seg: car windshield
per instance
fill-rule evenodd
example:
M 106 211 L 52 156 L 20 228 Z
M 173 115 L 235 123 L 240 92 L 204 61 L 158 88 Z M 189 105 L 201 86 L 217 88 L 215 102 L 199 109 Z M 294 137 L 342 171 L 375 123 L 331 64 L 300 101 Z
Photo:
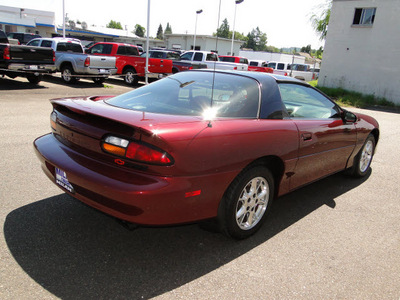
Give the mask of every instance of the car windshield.
M 179 115 L 202 116 L 206 119 L 217 117 L 240 118 L 257 118 L 259 109 L 259 104 L 260 94 L 258 82 L 253 79 L 241 75 L 207 72 L 199 72 L 192 71 L 179 73 L 119 96 L 113 98 L 106 101 L 108 104 L 119 107 L 138 111 L 164 114 Z

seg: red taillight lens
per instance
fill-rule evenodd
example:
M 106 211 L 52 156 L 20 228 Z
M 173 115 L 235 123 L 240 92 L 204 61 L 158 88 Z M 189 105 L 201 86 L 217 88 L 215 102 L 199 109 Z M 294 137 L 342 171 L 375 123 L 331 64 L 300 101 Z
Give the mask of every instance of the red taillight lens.
M 56 58 L 54 49 L 53 51 L 53 62 L 55 62 Z
M 107 136 L 102 144 L 103 150 L 109 153 L 126 158 L 144 163 L 162 165 L 168 165 L 172 163 L 172 158 L 165 152 L 152 146 L 142 143 L 140 143 L 117 137 L 113 136 Z
M 8 60 L 10 60 L 11 59 L 10 54 L 10 50 L 9 46 L 6 46 L 4 49 L 3 55 L 3 59 Z
M 138 144 L 133 142 L 130 142 L 127 149 L 126 156 L 128 158 L 139 161 L 144 162 L 160 164 L 170 164 L 171 162 L 170 158 L 165 154 L 167 153 L 162 153 L 162 152 L 142 144 Z
M 89 67 L 90 65 L 90 57 L 88 56 L 85 60 L 84 65 L 85 67 Z

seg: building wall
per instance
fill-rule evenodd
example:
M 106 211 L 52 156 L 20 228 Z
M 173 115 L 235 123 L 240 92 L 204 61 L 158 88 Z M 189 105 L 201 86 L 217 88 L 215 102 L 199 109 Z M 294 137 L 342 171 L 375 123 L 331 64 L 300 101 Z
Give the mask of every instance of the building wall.
M 390 101 L 400 104 L 400 90 L 399 86 L 400 80 L 399 64 L 400 52 L 400 0 L 334 0 L 331 15 L 319 80 L 319 85 L 330 87 L 337 87 L 360 92 L 364 94 L 372 94 L 378 97 L 384 97 Z M 358 26 L 352 25 L 355 12 L 355 8 L 370 8 L 376 6 L 376 13 L 374 23 L 370 26 Z
M 217 51 L 219 55 L 230 55 L 231 51 L 232 40 L 223 38 L 218 38 L 218 42 L 216 37 L 203 35 L 196 35 L 196 50 L 199 46 L 201 48 L 198 50 L 207 51 Z M 166 48 L 171 49 L 187 50 L 191 50 L 193 46 L 194 42 L 194 34 L 168 34 L 164 36 Z M 233 53 L 238 56 L 240 49 L 240 47 L 244 42 L 235 40 L 233 47 Z
M 262 60 L 268 62 L 272 61 L 279 62 L 291 63 L 304 64 L 305 62 L 305 57 L 300 56 L 281 53 L 262 52 L 258 51 L 244 51 L 242 49 L 239 53 L 239 56 L 245 57 L 249 59 L 250 60 Z

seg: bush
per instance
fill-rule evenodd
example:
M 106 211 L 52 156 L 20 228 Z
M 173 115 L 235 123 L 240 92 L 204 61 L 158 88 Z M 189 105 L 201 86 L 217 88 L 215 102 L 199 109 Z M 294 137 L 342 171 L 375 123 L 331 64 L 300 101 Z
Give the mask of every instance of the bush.
M 385 98 L 379 98 L 372 95 L 364 95 L 358 92 L 350 91 L 340 88 L 330 88 L 318 86 L 318 82 L 319 81 L 315 80 L 308 83 L 315 87 L 327 95 L 333 100 L 343 106 L 351 106 L 360 108 L 364 108 L 379 105 L 379 106 L 396 107 L 400 107 L 400 106 L 390 101 Z

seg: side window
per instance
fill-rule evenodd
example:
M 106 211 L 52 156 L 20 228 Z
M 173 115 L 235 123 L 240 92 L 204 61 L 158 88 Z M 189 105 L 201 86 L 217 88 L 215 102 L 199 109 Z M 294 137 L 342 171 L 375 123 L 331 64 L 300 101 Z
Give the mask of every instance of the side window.
M 189 52 L 187 53 L 186 53 L 181 56 L 181 60 L 191 60 L 192 58 L 193 52 Z
M 139 52 L 137 48 L 135 47 L 127 46 L 126 49 L 126 54 L 129 55 L 139 56 Z
M 126 52 L 126 47 L 124 46 L 119 46 L 117 50 L 117 54 L 122 55 L 128 54 Z
M 278 63 L 277 68 L 279 70 L 284 70 L 284 64 L 282 63 Z
M 44 47 L 52 47 L 52 41 L 44 40 L 42 40 L 42 42 L 41 46 Z
M 30 41 L 27 45 L 32 46 L 39 46 L 40 44 L 40 40 L 32 40 L 34 41 Z M 42 46 L 45 47 L 47 46 Z
M 193 60 L 196 61 L 202 61 L 203 55 L 203 54 L 198 52 L 196 53 L 195 54 Z
M 285 83 L 280 83 L 279 86 L 282 100 L 290 117 L 293 118 L 314 119 L 339 118 L 339 112 L 337 106 L 330 100 L 313 88 L 297 84 Z

